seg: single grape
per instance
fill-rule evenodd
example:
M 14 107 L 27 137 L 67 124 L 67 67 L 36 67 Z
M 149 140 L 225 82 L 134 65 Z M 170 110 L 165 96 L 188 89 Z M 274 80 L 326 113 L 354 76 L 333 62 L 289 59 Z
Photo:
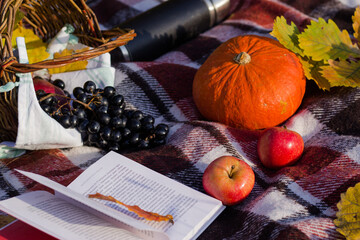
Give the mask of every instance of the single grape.
M 123 115 L 121 116 L 120 117 L 122 121 L 122 122 L 119 126 L 119 128 L 125 128 L 127 124 L 127 120 L 129 120 L 124 116 Z
M 116 152 L 120 150 L 120 147 L 118 143 L 110 143 L 108 146 L 108 151 L 115 151 Z
M 121 125 L 122 127 L 122 121 L 123 121 L 121 117 L 115 116 L 117 117 L 113 117 L 110 121 L 110 125 L 114 128 L 117 129 L 115 128 L 120 128 Z
M 110 140 L 112 135 L 112 131 L 110 127 L 106 126 L 105 126 L 101 128 L 99 132 L 101 138 L 108 141 Z
M 79 120 L 77 116 L 75 115 L 70 115 L 70 122 L 71 126 L 69 127 L 73 128 L 77 128 L 75 127 L 79 124 Z
M 47 95 L 47 94 L 44 90 L 40 89 L 36 91 L 37 100 L 38 99 L 39 99 Z
M 80 87 L 75 87 L 73 90 L 73 94 L 76 99 L 78 95 L 85 93 L 84 89 Z
M 60 112 L 59 112 L 57 107 L 53 106 L 51 106 L 50 109 L 50 113 L 54 118 L 58 115 L 60 115 Z
M 108 125 L 110 123 L 111 119 L 110 115 L 106 113 L 99 113 L 97 116 L 100 123 L 104 125 Z
M 144 149 L 149 148 L 150 145 L 149 140 L 141 139 L 140 140 L 137 147 L 141 149 Z
M 89 122 L 87 119 L 83 119 L 78 125 L 76 129 L 81 133 L 87 132 L 87 130 Z
M 121 106 L 124 101 L 124 97 L 121 95 L 116 95 L 111 98 L 111 103 L 112 105 Z
M 167 124 L 161 123 L 157 125 L 157 128 L 160 128 L 167 132 L 169 131 L 169 126 Z
M 100 123 L 96 121 L 92 120 L 93 121 L 90 121 L 87 127 L 87 131 L 90 133 L 98 133 L 100 129 Z
M 96 84 L 93 81 L 89 80 L 90 81 L 86 81 L 83 86 L 84 91 L 87 93 L 92 93 L 94 92 L 96 88 Z
M 160 139 L 165 139 L 169 131 L 169 129 L 167 125 L 165 124 L 160 124 L 156 126 L 154 132 L 156 140 L 157 139 L 162 140 Z
M 64 115 L 70 115 L 70 109 L 68 108 L 63 108 L 65 107 L 61 108 L 61 113 Z
M 149 115 L 145 116 L 143 116 L 145 117 L 141 119 L 141 123 L 144 125 L 149 124 L 154 124 L 155 121 L 153 117 Z
M 77 119 L 82 119 L 87 118 L 87 116 L 86 111 L 82 108 L 77 108 L 73 110 L 73 114 L 74 114 L 79 118 Z
M 98 114 L 103 113 L 108 113 L 108 106 L 102 105 L 103 106 L 99 106 L 96 110 L 97 115 Z
M 144 115 L 142 111 L 138 110 L 137 110 L 133 112 L 131 118 L 141 120 L 144 118 Z
M 101 94 L 107 98 L 110 98 L 114 96 L 116 92 L 116 89 L 114 87 L 110 86 L 106 86 L 103 91 L 103 94 Z
M 140 120 L 132 118 L 131 119 L 127 121 L 127 126 L 131 131 L 135 132 L 140 130 L 141 128 L 141 124 Z
M 81 132 L 81 137 L 84 144 L 84 145 L 88 145 L 89 144 L 88 141 L 88 133 L 86 132 Z
M 65 88 L 65 84 L 64 81 L 60 79 L 57 79 L 53 81 L 53 85 L 57 86 L 58 87 L 63 90 Z
M 50 113 L 51 111 L 51 106 L 47 105 L 49 104 L 44 103 L 40 103 L 40 107 L 47 113 Z
M 71 95 L 67 90 L 63 90 L 64 93 L 67 98 L 71 98 Z
M 142 123 L 141 127 L 143 131 L 144 130 L 146 132 L 150 132 L 154 130 L 154 124 L 152 123 Z
M 104 139 L 99 139 L 97 143 L 96 142 L 97 147 L 103 149 L 107 148 L 108 144 L 108 142 Z
M 109 107 L 108 110 L 108 111 L 111 116 L 121 116 L 123 112 L 123 108 L 122 110 L 121 106 L 115 106 L 113 105 Z
M 112 130 L 111 140 L 115 142 L 119 142 L 121 140 L 122 136 L 120 130 L 114 130 L 113 132 Z
M 121 131 L 123 138 L 128 138 L 131 134 L 131 130 L 127 128 L 121 128 Z
M 65 128 L 69 128 L 71 126 L 70 117 L 69 115 L 62 115 L 59 119 L 59 123 Z
M 54 96 L 50 96 L 41 101 L 41 103 L 42 103 L 46 104 L 50 106 L 51 104 L 52 106 L 55 100 L 56 102 L 56 98 Z
M 108 98 L 104 97 L 100 97 L 100 105 L 103 106 L 109 106 L 109 102 Z
M 140 134 L 138 133 L 132 133 L 130 137 L 129 138 L 129 143 L 133 146 L 139 145 L 138 144 L 140 140 Z
M 88 99 L 88 97 L 86 93 L 82 93 L 78 94 L 76 98 L 77 98 L 78 101 L 85 103 L 87 103 Z
M 90 133 L 88 136 L 88 142 L 93 146 L 94 146 L 98 143 L 99 139 L 100 139 L 98 134 L 96 133 Z

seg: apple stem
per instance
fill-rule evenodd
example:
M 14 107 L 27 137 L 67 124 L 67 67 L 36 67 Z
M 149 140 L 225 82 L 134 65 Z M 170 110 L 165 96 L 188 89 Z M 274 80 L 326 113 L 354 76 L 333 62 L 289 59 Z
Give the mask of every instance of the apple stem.
M 229 177 L 231 178 L 233 174 L 233 170 L 235 169 L 235 165 L 232 165 L 229 173 Z

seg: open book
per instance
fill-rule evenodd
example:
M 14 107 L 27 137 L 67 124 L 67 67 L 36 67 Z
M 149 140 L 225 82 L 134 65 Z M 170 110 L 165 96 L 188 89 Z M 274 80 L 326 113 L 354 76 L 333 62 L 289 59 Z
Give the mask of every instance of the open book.
M 67 187 L 40 175 L 24 171 L 17 170 L 28 177 L 54 190 L 55 195 L 45 191 L 33 191 L 0 202 L 0 210 L 5 212 L 59 239 L 99 239 L 103 240 L 128 239 L 195 239 L 221 212 L 225 208 L 221 202 L 207 195 L 197 191 L 150 169 L 115 152 L 109 152 L 86 170 Z M 130 205 L 137 205 L 144 210 L 164 215 L 169 214 L 173 215 L 174 225 L 168 221 L 156 222 L 141 218 L 121 205 L 108 201 L 88 198 L 88 194 L 94 194 L 97 192 L 106 195 L 110 195 L 120 201 Z

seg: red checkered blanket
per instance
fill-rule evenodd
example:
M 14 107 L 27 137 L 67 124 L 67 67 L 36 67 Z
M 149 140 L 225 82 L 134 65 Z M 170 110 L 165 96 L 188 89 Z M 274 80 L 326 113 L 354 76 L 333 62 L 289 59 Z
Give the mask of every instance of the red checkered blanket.
M 192 81 L 197 70 L 214 49 L 229 38 L 246 34 L 254 34 L 270 37 L 274 18 L 281 15 L 303 28 L 310 20 L 320 17 L 334 20 L 341 29 L 347 29 L 351 32 L 351 17 L 356 9 L 340 0 L 277 1 L 273 0 L 232 0 L 231 5 L 231 15 L 221 23 L 151 62 L 112 63 L 116 70 L 115 86 L 124 95 L 128 105 L 152 115 L 170 126 L 170 131 L 166 145 L 150 149 L 125 154 L 126 156 L 186 185 L 203 192 L 202 183 L 202 174 L 208 164 L 217 157 L 224 155 L 233 155 L 246 161 L 254 170 L 256 178 L 254 189 L 246 200 L 236 206 L 228 207 L 205 231 L 198 239 L 338 239 L 343 237 L 337 232 L 333 222 L 337 209 L 336 205 L 340 198 L 340 194 L 360 181 L 360 90 L 356 88 L 332 88 L 330 92 L 320 91 L 313 81 L 308 81 L 306 92 L 303 102 L 296 114 L 286 122 L 287 127 L 300 133 L 304 139 L 305 147 L 303 156 L 295 165 L 275 171 L 264 168 L 257 157 L 256 146 L 260 131 L 248 131 L 236 129 L 216 122 L 206 121 L 197 110 L 192 99 Z M 39 173 L 66 185 L 103 154 L 92 148 L 82 147 L 74 149 L 30 152 L 17 159 L 7 159 L 1 169 L 1 200 L 31 190 L 42 188 L 39 184 L 12 174 L 12 168 L 18 168 Z M 103 28 L 109 28 L 160 3 L 160 0 L 95 0 L 89 2 Z

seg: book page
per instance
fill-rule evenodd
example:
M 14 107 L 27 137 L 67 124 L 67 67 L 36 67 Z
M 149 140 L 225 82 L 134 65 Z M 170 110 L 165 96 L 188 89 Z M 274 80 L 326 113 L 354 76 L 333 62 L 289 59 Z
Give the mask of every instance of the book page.
M 55 237 L 61 239 L 67 239 L 71 240 L 75 239 L 80 240 L 84 239 L 85 240 L 91 239 L 96 240 L 113 240 L 117 239 L 122 240 L 129 240 L 142 239 L 121 228 L 119 228 L 104 220 L 65 201 L 56 197 L 50 193 L 45 191 L 35 191 L 23 194 L 17 197 L 11 198 L 6 200 L 0 201 L 0 209 L 6 212 L 22 221 Z
M 157 240 L 168 239 L 168 236 L 164 233 L 149 226 L 131 217 L 112 208 L 107 207 L 103 204 L 88 198 L 85 196 L 43 176 L 33 173 L 20 170 L 15 170 L 20 173 L 50 188 L 54 190 L 56 196 L 61 198 L 69 203 L 71 203 L 74 207 L 78 207 L 95 215 L 109 222 L 118 227 L 122 228 L 146 239 L 155 239 Z
M 92 165 L 67 187 L 84 195 L 93 194 L 98 192 L 104 195 L 110 195 L 120 201 L 130 205 L 137 205 L 144 210 L 154 212 L 163 215 L 171 214 L 174 218 L 174 225 L 168 222 L 155 222 L 142 219 L 130 212 L 124 207 L 115 203 L 102 200 L 94 200 L 100 202 L 130 216 L 135 219 L 167 233 L 171 239 L 190 239 L 196 237 L 224 208 L 220 201 L 207 195 L 197 191 L 178 182 L 154 171 L 121 155 L 114 152 L 110 152 Z

